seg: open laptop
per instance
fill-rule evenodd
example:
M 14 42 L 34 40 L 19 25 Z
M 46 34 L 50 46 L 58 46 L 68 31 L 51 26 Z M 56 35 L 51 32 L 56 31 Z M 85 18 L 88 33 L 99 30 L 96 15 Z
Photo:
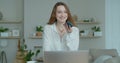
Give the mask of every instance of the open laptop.
M 81 50 L 79 51 L 45 51 L 44 54 L 44 63 L 88 63 L 88 51 L 86 50 Z

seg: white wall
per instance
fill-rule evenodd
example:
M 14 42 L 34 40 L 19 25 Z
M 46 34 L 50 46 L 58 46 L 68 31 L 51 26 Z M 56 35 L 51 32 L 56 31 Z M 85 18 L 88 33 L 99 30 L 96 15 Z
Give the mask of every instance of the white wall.
M 100 22 L 100 25 L 98 26 L 101 26 L 103 34 L 104 35 L 100 38 L 98 38 L 88 39 L 90 38 L 86 39 L 81 39 L 80 42 L 80 49 L 84 49 L 95 48 L 105 48 L 105 23 L 104 25 L 105 21 L 105 0 L 70 0 L 68 1 L 69 5 L 70 8 L 73 16 L 75 13 L 78 17 L 78 20 L 80 20 L 84 18 L 91 18 L 91 17 L 95 18 L 96 21 Z M 88 25 L 90 24 L 86 25 L 79 25 L 79 27 L 80 29 L 87 28 L 87 29 L 96 25 L 90 25 L 92 24 Z
M 3 14 L 3 19 L 6 20 L 14 21 L 17 20 L 23 20 L 23 0 L 0 0 L 0 10 Z M 7 58 L 8 62 L 9 63 L 13 63 L 15 59 L 16 55 L 17 48 L 17 44 L 18 40 L 16 39 L 0 39 L 0 42 L 3 40 L 7 41 L 8 44 L 6 48 L 4 48 L 4 50 L 6 53 Z M 5 24 L 0 24 L 0 26 L 7 27 L 11 29 L 15 28 L 19 25 L 13 24 L 9 24 L 11 25 Z M 1 46 L 0 48 L 1 50 Z
M 120 0 L 106 0 L 106 11 L 105 15 L 106 13 L 105 19 L 106 17 L 105 26 L 106 24 L 105 28 L 106 26 L 105 30 L 106 28 L 106 34 L 105 32 L 106 36 L 106 38 L 105 36 L 106 40 L 106 48 L 110 48 L 108 49 L 113 48 L 114 48 L 118 50 L 120 55 L 120 12 L 119 14 L 120 10 Z
M 0 0 L 0 10 L 3 14 L 4 17 L 2 18 L 8 20 L 13 20 L 17 19 L 22 20 L 23 18 L 23 0 Z

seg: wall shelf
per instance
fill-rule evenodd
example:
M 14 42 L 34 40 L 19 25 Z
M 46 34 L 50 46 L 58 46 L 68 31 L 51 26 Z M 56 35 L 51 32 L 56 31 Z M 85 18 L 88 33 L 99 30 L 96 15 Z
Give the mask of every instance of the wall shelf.
M 89 38 L 100 38 L 102 36 L 94 36 L 90 34 L 93 34 L 92 30 L 90 29 L 94 26 L 100 25 L 100 22 L 96 21 L 92 22 L 85 22 L 81 20 L 79 21 L 77 21 L 76 24 L 81 25 L 80 28 L 81 26 L 80 30 L 81 29 L 80 31 L 85 30 L 83 31 L 87 31 L 84 33 L 87 33 L 87 36 L 81 36 L 80 34 L 80 37 L 81 39 L 86 38 L 86 39 Z M 84 26 L 85 24 L 85 28 Z M 83 26 L 83 27 L 82 28 L 82 26 Z
M 19 37 L 22 36 L 21 32 L 20 31 L 23 31 L 22 27 L 23 29 L 23 21 L 17 20 L 0 20 L 0 24 L 4 24 L 0 27 L 5 27 L 6 26 L 7 29 L 8 27 L 11 31 L 14 26 L 17 28 L 18 28 L 18 29 L 20 34 L 20 36 L 11 36 L 13 35 L 7 36 L 9 37 L 0 36 L 0 39 L 18 39 L 22 37 Z M 16 24 L 21 24 L 19 25 L 15 26 L 17 25 Z M 15 25 L 11 25 L 11 24 L 15 24 Z M 9 29 L 8 32 L 10 32 Z M 5 24 L 6 24 L 7 25 L 5 25 Z M 10 26 L 9 27 L 9 25 L 10 25 Z
M 35 45 L 34 48 L 42 48 L 42 46 L 39 46 Z
M 12 23 L 10 24 L 15 23 L 17 24 L 18 23 L 22 23 L 22 21 L 13 21 L 1 20 L 0 23 L 1 24 L 5 23 L 4 24 L 10 23 L 8 24 Z
M 0 39 L 20 39 L 20 37 L 15 37 L 12 36 L 8 37 L 0 37 Z
M 100 38 L 102 36 L 80 36 L 80 38 Z
M 99 22 L 75 22 L 78 24 L 99 24 Z
M 28 38 L 35 39 L 42 39 L 42 36 L 32 36 Z

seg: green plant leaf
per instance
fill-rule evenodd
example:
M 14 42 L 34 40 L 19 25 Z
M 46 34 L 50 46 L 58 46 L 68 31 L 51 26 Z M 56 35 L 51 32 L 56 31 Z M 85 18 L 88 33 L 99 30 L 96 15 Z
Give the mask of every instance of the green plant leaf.
M 40 24 L 39 26 L 36 26 L 36 31 L 41 32 L 43 32 L 43 28 Z
M 6 28 L 0 27 L 0 32 L 5 32 L 9 30 L 10 29 Z
M 37 50 L 35 56 L 37 56 L 40 52 L 40 50 Z
M 100 27 L 95 26 L 91 28 L 93 31 L 101 31 Z

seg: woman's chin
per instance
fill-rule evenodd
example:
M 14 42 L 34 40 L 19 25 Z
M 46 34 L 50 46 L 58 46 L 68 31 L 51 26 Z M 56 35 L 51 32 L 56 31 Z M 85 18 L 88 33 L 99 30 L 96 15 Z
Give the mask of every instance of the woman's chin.
M 62 24 L 65 24 L 65 22 L 62 22 Z
M 66 20 L 59 20 L 58 22 L 62 24 L 65 24 Z

